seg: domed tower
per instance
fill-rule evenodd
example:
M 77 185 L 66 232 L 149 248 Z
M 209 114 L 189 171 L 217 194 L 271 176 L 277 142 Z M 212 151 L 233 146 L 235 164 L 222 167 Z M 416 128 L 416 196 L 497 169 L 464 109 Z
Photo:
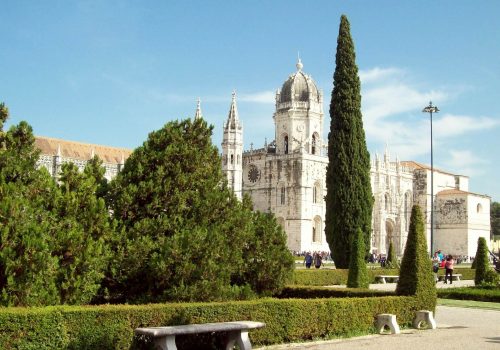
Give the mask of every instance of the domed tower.
M 239 119 L 236 102 L 236 94 L 233 92 L 228 118 L 224 125 L 222 148 L 222 169 L 227 179 L 229 188 L 232 188 L 237 198 L 242 199 L 242 178 L 243 168 L 242 164 L 243 142 L 243 128 Z
M 297 71 L 289 76 L 282 86 L 281 90 L 278 90 L 276 96 L 276 110 L 273 117 L 275 124 L 275 137 L 277 149 L 276 150 L 277 154 L 306 153 L 319 155 L 321 148 L 321 136 L 323 132 L 323 94 L 317 87 L 313 79 L 302 71 L 303 65 L 299 57 L 296 65 Z

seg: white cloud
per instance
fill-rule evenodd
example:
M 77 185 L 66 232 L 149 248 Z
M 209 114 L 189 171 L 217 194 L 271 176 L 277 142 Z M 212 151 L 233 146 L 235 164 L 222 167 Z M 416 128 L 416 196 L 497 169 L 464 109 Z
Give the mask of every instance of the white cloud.
M 436 132 L 440 137 L 449 138 L 465 134 L 469 132 L 489 129 L 500 125 L 500 121 L 487 117 L 476 117 L 460 115 L 446 114 L 441 118 L 433 118 L 433 128 L 435 125 Z
M 359 70 L 359 76 L 362 83 L 365 84 L 374 83 L 372 82 L 378 83 L 382 80 L 390 79 L 396 76 L 402 76 L 406 73 L 401 69 L 393 67 L 389 68 L 382 68 L 377 67 L 367 70 Z
M 238 96 L 237 97 L 238 101 L 247 102 L 257 103 L 274 104 L 275 100 L 276 92 L 272 91 L 260 91 L 262 92 L 248 93 L 243 93 Z
M 449 168 L 460 174 L 464 174 L 468 176 L 476 176 L 484 173 L 483 168 L 484 165 L 488 164 L 488 160 L 479 157 L 469 150 L 462 150 L 452 149 L 448 151 L 449 157 L 445 160 L 444 164 Z

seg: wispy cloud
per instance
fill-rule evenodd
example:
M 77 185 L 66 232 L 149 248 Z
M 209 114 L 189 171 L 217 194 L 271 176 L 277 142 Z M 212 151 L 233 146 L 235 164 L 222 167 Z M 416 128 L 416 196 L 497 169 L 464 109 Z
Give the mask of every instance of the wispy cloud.
M 274 91 L 260 91 L 262 92 L 248 93 L 243 93 L 238 96 L 238 100 L 244 102 L 263 103 L 268 104 L 268 103 L 272 104 L 275 102 L 275 98 L 276 94 Z
M 480 175 L 484 173 L 483 168 L 484 165 L 488 164 L 487 160 L 478 156 L 469 150 L 461 150 L 453 149 L 448 151 L 449 157 L 445 160 L 444 165 L 456 172 L 462 174 L 469 176 L 475 176 Z
M 360 71 L 360 78 L 363 86 L 362 103 L 365 130 L 368 139 L 377 144 L 382 145 L 388 142 L 390 153 L 396 153 L 402 159 L 411 159 L 430 153 L 430 144 L 429 118 L 421 113 L 424 106 L 430 99 L 441 105 L 453 101 L 464 91 L 463 87 L 429 89 L 421 88 L 422 84 L 413 82 L 405 70 L 398 68 L 381 68 L 377 67 L 369 70 Z M 433 127 L 436 135 L 442 143 L 461 137 L 468 133 L 484 130 L 499 126 L 500 122 L 491 117 L 483 116 L 456 115 L 448 113 L 433 119 Z M 450 152 L 449 159 L 459 159 L 458 152 L 454 155 Z M 453 168 L 461 169 L 464 167 L 449 163 Z M 473 157 L 473 153 L 469 151 L 472 156 L 464 159 L 478 159 Z

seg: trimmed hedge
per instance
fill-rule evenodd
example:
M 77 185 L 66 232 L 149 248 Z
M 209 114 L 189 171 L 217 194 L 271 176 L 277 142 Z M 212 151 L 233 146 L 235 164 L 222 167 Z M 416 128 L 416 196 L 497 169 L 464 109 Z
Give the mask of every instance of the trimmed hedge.
M 305 286 L 316 286 L 339 285 L 347 283 L 348 271 L 347 269 L 295 269 L 292 279 L 289 284 Z M 399 269 L 386 269 L 378 268 L 376 269 L 368 269 L 369 283 L 376 283 L 375 276 L 382 275 L 399 275 Z M 468 267 L 455 267 L 454 274 L 462 274 L 462 280 L 474 280 L 475 270 Z M 445 272 L 444 269 L 440 269 L 438 274 L 444 276 Z
M 500 287 L 468 287 L 464 288 L 460 288 L 438 289 L 438 298 L 449 299 L 466 300 L 470 300 L 488 302 L 500 302 Z
M 298 270 L 296 269 L 293 275 L 293 279 L 290 284 L 301 285 L 317 286 L 336 285 L 347 284 L 348 274 L 348 269 L 302 269 Z M 375 283 L 375 276 L 380 275 L 399 275 L 399 269 L 368 269 L 368 275 L 369 283 Z
M 210 303 L 156 304 L 135 306 L 127 305 L 115 305 L 78 307 L 63 306 L 40 308 L 0 308 L 0 348 L 5 350 L 16 349 L 136 349 L 144 347 L 144 343 L 134 341 L 133 330 L 138 327 L 244 320 L 252 320 L 266 322 L 266 327 L 250 333 L 253 344 L 260 345 L 302 341 L 330 336 L 344 336 L 355 333 L 369 333 L 374 331 L 374 319 L 377 314 L 384 313 L 396 314 L 400 324 L 405 325 L 411 322 L 415 311 L 422 309 L 435 310 L 435 300 L 429 301 L 423 306 L 416 298 L 411 296 L 387 296 L 372 298 L 287 299 L 262 299 L 249 301 Z M 187 342 L 183 348 L 199 348 L 199 345 L 186 346 Z
M 310 286 L 290 286 L 284 288 L 280 294 L 274 297 L 282 299 L 287 298 L 315 299 L 316 298 L 351 298 L 355 297 L 360 298 L 386 296 L 395 296 L 394 291 L 386 291 L 369 289 L 351 288 L 338 288 Z

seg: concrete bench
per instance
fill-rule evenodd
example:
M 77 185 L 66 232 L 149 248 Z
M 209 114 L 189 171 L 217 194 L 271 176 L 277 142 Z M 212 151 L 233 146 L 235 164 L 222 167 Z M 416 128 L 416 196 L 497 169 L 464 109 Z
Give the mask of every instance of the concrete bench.
M 424 323 L 431 329 L 436 329 L 436 322 L 434 318 L 433 317 L 433 312 L 431 311 L 424 310 L 420 310 L 416 312 L 416 315 L 413 321 L 413 327 L 419 330 L 423 322 Z
M 376 316 L 376 328 L 378 332 L 379 333 L 383 333 L 386 326 L 389 328 L 391 334 L 400 334 L 400 328 L 396 320 L 396 315 L 390 314 L 380 314 Z
M 453 274 L 452 276 L 452 280 L 460 281 L 462 276 L 462 274 Z M 445 275 L 438 275 L 438 280 L 440 281 L 444 281 L 445 277 Z
M 175 342 L 175 335 L 181 335 L 220 332 L 227 332 L 228 334 L 225 345 L 226 350 L 233 349 L 234 345 L 238 344 L 240 350 L 249 350 L 252 348 L 248 335 L 249 329 L 255 329 L 264 327 L 265 323 L 249 321 L 236 321 L 234 322 L 226 322 L 183 325 L 176 326 L 158 327 L 139 328 L 135 329 L 135 334 L 148 336 L 152 337 L 155 347 L 162 350 L 177 350 Z
M 377 275 L 379 276 L 375 276 L 376 281 L 384 284 L 390 281 L 394 282 L 394 283 L 398 282 L 399 278 L 399 276 L 389 275 Z

